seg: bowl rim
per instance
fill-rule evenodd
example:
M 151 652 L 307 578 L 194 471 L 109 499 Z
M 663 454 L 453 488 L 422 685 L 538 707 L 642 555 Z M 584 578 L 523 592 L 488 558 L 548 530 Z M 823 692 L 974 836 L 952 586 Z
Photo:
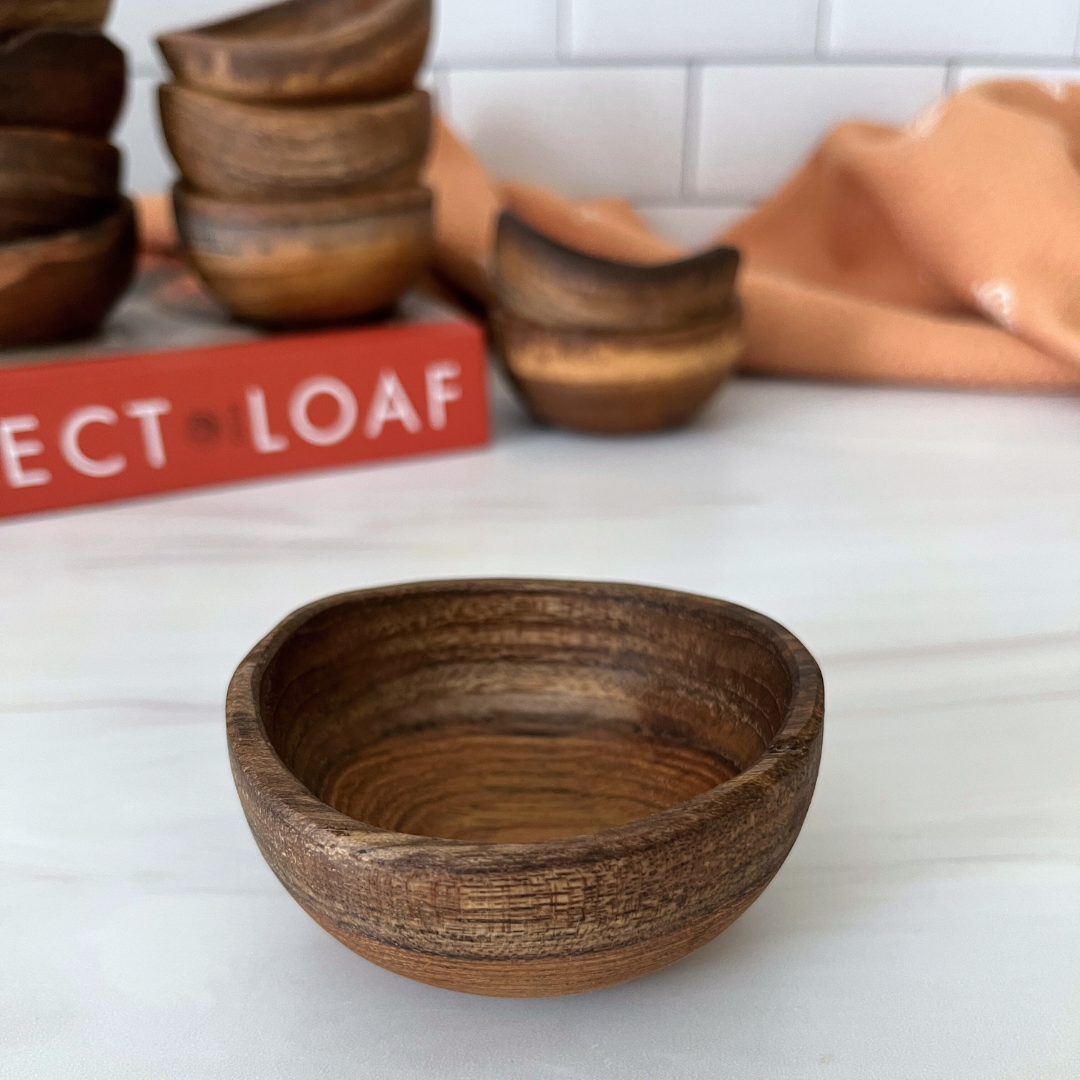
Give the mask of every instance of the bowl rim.
M 333 46 L 345 41 L 363 41 L 408 21 L 415 13 L 430 18 L 431 0 L 377 0 L 370 8 L 329 29 L 301 32 L 283 37 L 265 37 L 258 34 L 238 35 L 223 35 L 219 32 L 230 24 L 242 23 L 253 15 L 264 13 L 266 7 L 241 11 L 221 19 L 161 33 L 155 38 L 160 49 L 178 47 L 182 49 L 205 47 L 227 52 L 263 52 L 268 55 L 281 54 L 301 54 L 321 45 Z M 312 6 L 309 0 L 280 0 L 269 8 Z
M 740 250 L 732 245 L 721 244 L 675 259 L 657 263 L 639 263 L 593 255 L 562 242 L 533 227 L 522 216 L 511 210 L 502 210 L 497 221 L 494 254 L 496 278 L 501 274 L 500 258 L 511 246 L 526 255 L 532 263 L 555 268 L 564 283 L 582 275 L 603 279 L 604 285 L 614 288 L 638 288 L 648 286 L 675 287 L 689 277 L 715 275 L 732 279 L 725 289 L 730 294 L 734 289 L 733 281 L 740 264 Z
M 262 202 L 239 198 L 210 195 L 196 189 L 187 181 L 180 179 L 174 183 L 171 193 L 177 213 L 199 217 L 224 227 L 272 228 L 293 226 L 300 228 L 381 216 L 391 216 L 432 209 L 434 196 L 430 188 L 421 183 L 394 189 L 358 192 L 351 195 L 328 196 L 312 199 L 293 198 Z
M 226 699 L 227 743 L 236 781 L 243 779 L 282 815 L 293 833 L 326 850 L 348 849 L 365 860 L 422 854 L 431 869 L 460 870 L 475 859 L 487 867 L 496 859 L 506 872 L 534 871 L 547 865 L 598 861 L 668 844 L 718 818 L 740 818 L 748 806 L 761 808 L 760 795 L 797 769 L 815 750 L 823 728 L 824 686 L 819 666 L 805 646 L 783 626 L 758 612 L 727 601 L 688 592 L 613 581 L 588 581 L 552 578 L 436 579 L 342 592 L 309 603 L 289 614 L 250 650 L 231 678 Z M 740 623 L 771 645 L 791 676 L 791 695 L 783 722 L 761 757 L 735 777 L 683 802 L 626 823 L 574 837 L 528 843 L 485 842 L 421 836 L 391 831 L 351 818 L 318 799 L 284 763 L 269 740 L 258 705 L 260 680 L 282 647 L 319 614 L 366 598 L 386 600 L 447 592 L 593 592 L 599 590 L 656 604 L 694 604 Z
M 170 99 L 193 102 L 205 109 L 220 113 L 231 113 L 235 117 L 263 120 L 271 123 L 280 122 L 286 117 L 309 124 L 313 121 L 337 120 L 349 116 L 377 116 L 387 114 L 433 111 L 432 93 L 420 86 L 412 86 L 380 98 L 299 100 L 294 102 L 276 102 L 225 97 L 201 86 L 174 80 L 161 82 L 157 87 L 158 101 L 168 104 Z M 172 120 L 170 127 L 175 129 L 177 125 Z

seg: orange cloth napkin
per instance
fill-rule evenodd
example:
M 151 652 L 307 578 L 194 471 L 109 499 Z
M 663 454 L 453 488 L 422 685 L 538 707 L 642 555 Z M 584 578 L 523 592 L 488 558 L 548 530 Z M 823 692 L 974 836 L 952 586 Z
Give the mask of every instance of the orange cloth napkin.
M 785 376 L 1080 392 L 1080 88 L 1057 84 L 998 82 L 982 84 L 944 101 L 901 129 L 865 123 L 846 123 L 829 134 L 800 170 L 775 194 L 716 241 L 740 247 L 744 260 L 739 286 L 745 305 L 747 342 L 744 370 Z M 629 205 L 617 199 L 578 203 L 521 183 L 495 183 L 467 148 L 440 123 L 426 175 L 437 196 L 437 256 L 440 269 L 474 298 L 488 300 L 487 267 L 497 213 L 508 207 L 558 240 L 594 254 L 646 264 L 680 258 L 683 250 L 654 236 Z

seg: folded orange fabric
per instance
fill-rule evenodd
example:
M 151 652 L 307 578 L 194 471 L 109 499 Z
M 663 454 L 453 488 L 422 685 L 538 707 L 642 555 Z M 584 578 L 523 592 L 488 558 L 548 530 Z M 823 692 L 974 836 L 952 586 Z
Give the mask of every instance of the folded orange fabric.
M 746 370 L 789 376 L 1075 392 L 1080 390 L 1080 88 L 1056 84 L 999 82 L 982 84 L 942 102 L 901 129 L 859 122 L 835 128 L 787 184 L 719 239 L 740 248 L 745 259 L 739 285 L 746 309 Z M 616 199 L 579 203 L 519 183 L 497 184 L 445 126 L 439 125 L 427 177 L 437 194 L 437 253 L 442 271 L 480 300 L 487 300 L 486 266 L 497 214 L 507 206 L 556 239 L 599 255 L 645 264 L 681 257 L 682 250 L 654 236 L 628 205 Z

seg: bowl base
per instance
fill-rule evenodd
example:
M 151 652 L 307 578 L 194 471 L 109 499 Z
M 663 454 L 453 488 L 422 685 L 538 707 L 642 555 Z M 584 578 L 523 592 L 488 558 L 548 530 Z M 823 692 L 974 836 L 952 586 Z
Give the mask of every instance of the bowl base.
M 596 731 L 589 734 L 506 734 L 461 725 L 390 737 L 364 749 L 359 756 L 336 769 L 318 794 L 324 802 L 350 817 L 398 833 L 485 843 L 533 843 L 579 836 L 622 825 L 683 802 L 731 778 L 736 772 L 718 756 L 698 747 L 615 731 Z

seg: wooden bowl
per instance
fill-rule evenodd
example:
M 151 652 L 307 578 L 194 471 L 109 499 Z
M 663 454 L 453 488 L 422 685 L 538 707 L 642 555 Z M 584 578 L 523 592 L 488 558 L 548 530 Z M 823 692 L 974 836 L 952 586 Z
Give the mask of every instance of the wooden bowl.
M 657 265 L 636 265 L 587 255 L 541 234 L 510 211 L 504 211 L 499 218 L 495 244 L 493 289 L 502 306 L 533 322 L 566 328 L 628 332 L 670 331 L 714 320 L 727 307 L 732 296 L 740 256 L 736 249 L 722 246 L 683 260 Z
M 628 333 L 553 328 L 524 320 L 502 309 L 491 313 L 491 334 L 495 351 L 528 410 L 538 420 L 560 427 L 591 433 L 616 434 L 647 432 L 681 426 L 693 418 L 733 370 L 743 349 L 739 303 L 732 299 L 714 321 L 686 329 L 654 333 Z
M 116 201 L 120 159 L 117 149 L 104 140 L 65 132 L 30 128 L 0 128 L 0 241 L 72 229 L 99 219 Z
M 417 185 L 430 138 L 431 110 L 429 94 L 419 89 L 379 102 L 296 107 L 277 107 L 227 101 L 175 84 L 160 86 L 160 103 L 163 129 L 170 149 L 188 184 L 205 193 L 226 198 L 254 200 L 281 200 L 318 198 Z
M 263 855 L 286 888 L 316 921 L 355 952 L 395 972 L 438 986 L 492 996 L 551 996 L 607 987 L 664 967 L 713 938 L 752 904 L 781 866 L 799 831 L 814 789 L 822 741 L 823 689 L 817 663 L 790 633 L 761 615 L 723 601 L 632 585 L 510 580 L 424 583 L 344 594 L 311 604 L 290 616 L 257 645 L 235 672 L 227 698 L 227 734 L 233 773 L 244 810 Z
M 15 31 L 44 26 L 62 26 L 99 29 L 107 17 L 111 0 L 0 0 L 0 33 Z
M 281 102 L 341 99 L 378 99 L 399 94 L 410 88 L 427 48 L 431 17 L 431 0 L 289 0 L 223 21 L 158 37 L 159 47 L 178 81 L 209 92 L 239 100 Z
M 429 189 L 417 187 L 400 191 L 313 202 L 269 204 L 234 203 L 198 195 L 179 185 L 174 191 L 177 224 L 189 261 L 219 299 L 239 318 L 269 325 L 308 324 L 343 320 L 370 314 L 389 305 L 420 277 L 431 261 L 433 238 L 432 201 Z
M 124 100 L 126 77 L 126 65 L 123 51 L 101 34 L 61 29 L 42 29 L 19 34 L 0 46 L 0 126 L 21 126 L 58 129 L 89 136 L 106 137 L 114 125 Z
M 138 242 L 131 202 L 121 198 L 101 220 L 80 229 L 0 245 L 0 346 L 7 347 L 55 342 L 92 335 L 131 280 Z

